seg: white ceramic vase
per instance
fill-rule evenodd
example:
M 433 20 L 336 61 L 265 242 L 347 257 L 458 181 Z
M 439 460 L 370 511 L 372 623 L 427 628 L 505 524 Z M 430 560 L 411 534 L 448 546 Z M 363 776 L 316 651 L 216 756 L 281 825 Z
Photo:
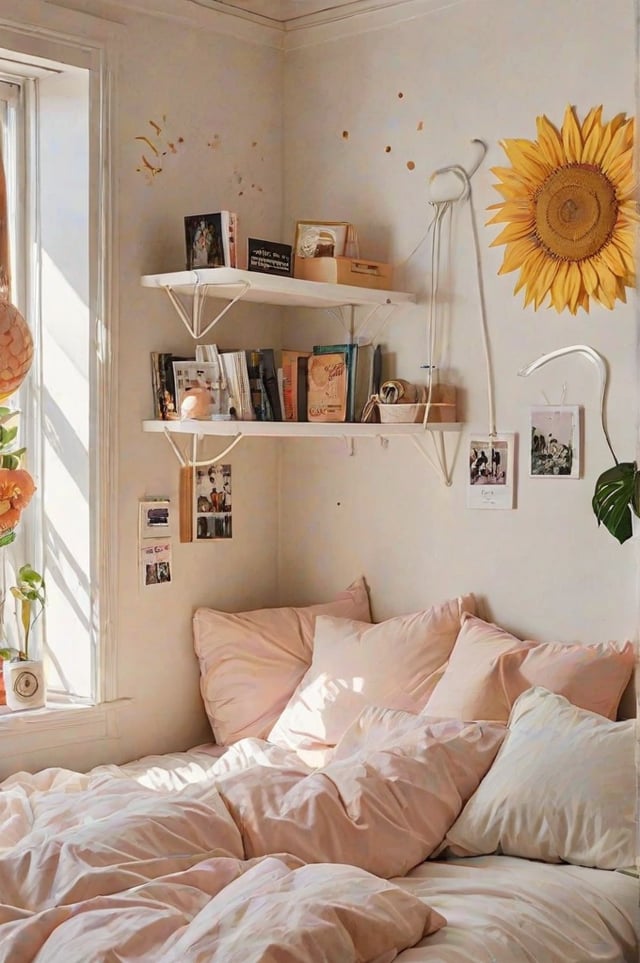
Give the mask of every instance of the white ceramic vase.
M 14 711 L 39 708 L 45 706 L 46 696 L 46 689 L 43 662 L 35 660 L 21 661 L 14 662 L 5 660 L 3 664 L 3 672 L 6 695 L 6 703 L 8 708 Z

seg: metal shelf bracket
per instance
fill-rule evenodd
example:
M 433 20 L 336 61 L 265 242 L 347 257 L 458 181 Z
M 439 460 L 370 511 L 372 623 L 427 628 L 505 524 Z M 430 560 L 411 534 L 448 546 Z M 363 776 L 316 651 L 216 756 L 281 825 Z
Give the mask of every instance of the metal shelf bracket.
M 211 321 L 202 328 L 202 317 L 203 307 L 209 293 L 209 289 L 217 287 L 215 283 L 205 282 L 200 282 L 196 275 L 191 303 L 191 308 L 189 312 L 180 298 L 170 285 L 161 285 L 174 307 L 179 317 L 193 338 L 198 340 L 204 337 L 211 329 L 226 313 L 230 308 L 244 297 L 251 286 L 249 282 L 238 282 L 239 291 L 237 295 L 225 305 Z

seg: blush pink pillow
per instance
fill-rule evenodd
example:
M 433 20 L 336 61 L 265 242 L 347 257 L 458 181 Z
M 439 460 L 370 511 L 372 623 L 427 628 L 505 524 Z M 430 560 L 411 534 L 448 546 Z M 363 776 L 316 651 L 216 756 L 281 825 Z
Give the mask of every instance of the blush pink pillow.
M 269 741 L 298 753 L 307 764 L 314 766 L 323 765 L 332 750 L 364 708 L 372 705 L 418 713 L 426 703 L 445 666 L 460 628 L 462 613 L 475 611 L 475 599 L 470 595 L 451 600 L 416 613 L 396 617 L 374 625 L 322 615 L 316 621 L 312 663 L 268 737 Z
M 460 632 L 452 652 L 447 668 L 423 710 L 423 714 L 430 717 L 447 717 L 468 720 L 488 720 L 506 722 L 514 702 L 521 693 L 534 686 L 540 686 L 563 696 L 574 705 L 611 719 L 615 717 L 622 694 L 632 674 L 635 659 L 633 643 L 629 642 L 621 646 L 608 642 L 586 645 L 522 641 L 501 628 L 471 615 L 464 615 Z
M 311 661 L 315 621 L 319 614 L 370 622 L 370 605 L 364 579 L 360 578 L 332 602 L 301 607 L 274 607 L 239 613 L 228 613 L 207 608 L 197 608 L 193 618 L 194 646 L 200 665 L 200 685 L 205 707 L 216 742 L 220 745 L 228 745 L 244 737 L 265 738 L 276 721 Z

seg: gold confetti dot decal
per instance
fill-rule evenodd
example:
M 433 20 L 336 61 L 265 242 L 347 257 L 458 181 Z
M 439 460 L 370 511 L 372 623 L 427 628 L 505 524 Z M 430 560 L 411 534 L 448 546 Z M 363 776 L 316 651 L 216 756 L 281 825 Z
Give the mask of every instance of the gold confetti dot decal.
M 387 145 L 385 148 L 385 153 L 391 153 L 392 149 L 390 145 Z
M 342 139 L 344 140 L 348 140 L 349 138 L 349 131 L 347 130 L 343 130 L 342 133 Z
M 416 165 L 414 161 L 410 160 L 411 161 L 408 161 L 406 165 L 408 170 L 412 171 L 414 170 Z

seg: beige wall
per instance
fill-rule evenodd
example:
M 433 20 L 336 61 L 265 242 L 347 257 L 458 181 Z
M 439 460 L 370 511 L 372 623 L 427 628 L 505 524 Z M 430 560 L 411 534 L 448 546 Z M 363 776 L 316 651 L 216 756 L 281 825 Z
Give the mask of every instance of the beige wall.
M 559 346 L 587 342 L 611 363 L 610 430 L 621 459 L 633 458 L 636 398 L 634 305 L 592 310 L 590 316 L 527 311 L 512 293 L 515 276 L 497 278 L 502 251 L 488 246 L 495 232 L 483 226 L 487 206 L 498 199 L 489 168 L 504 163 L 500 138 L 535 136 L 535 116 L 542 112 L 558 123 L 569 101 L 581 113 L 602 102 L 606 116 L 634 110 L 633 0 L 491 0 L 462 2 L 421 16 L 432 3 L 411 2 L 412 19 L 378 28 L 380 17 L 348 22 L 344 40 L 332 29 L 289 37 L 284 53 L 273 39 L 181 0 L 154 5 L 181 16 L 155 17 L 103 0 L 68 0 L 65 6 L 101 14 L 120 24 L 112 41 L 116 117 L 113 130 L 118 233 L 115 261 L 119 308 L 117 460 L 118 464 L 119 591 L 117 613 L 119 695 L 132 700 L 114 712 L 112 738 L 50 750 L 19 740 L 3 771 L 59 763 L 78 768 L 193 744 L 209 737 L 199 698 L 190 622 L 195 605 L 207 604 L 233 610 L 271 602 L 324 600 L 363 572 L 370 584 L 376 618 L 418 609 L 450 595 L 473 590 L 485 601 L 487 614 L 516 632 L 545 638 L 595 640 L 636 634 L 634 545 L 621 548 L 595 524 L 590 507 L 593 482 L 610 461 L 599 426 L 596 370 L 580 357 L 554 363 L 525 381 L 515 374 L 520 366 Z M 584 476 L 580 481 L 528 479 L 525 445 L 521 444 L 516 512 L 477 512 L 465 508 L 466 427 L 450 488 L 445 488 L 408 439 L 394 439 L 386 451 L 374 441 L 360 441 L 352 458 L 340 441 L 244 442 L 233 452 L 234 538 L 229 544 L 181 545 L 174 539 L 174 585 L 157 593 L 138 589 L 137 500 L 147 493 L 177 497 L 177 463 L 162 437 L 142 434 L 140 422 L 150 416 L 149 350 L 191 351 L 191 341 L 161 293 L 140 288 L 139 275 L 183 267 L 182 215 L 230 207 L 239 211 L 243 240 L 248 233 L 291 241 L 296 218 L 346 219 L 358 225 L 363 255 L 402 263 L 418 248 L 397 274 L 399 285 L 420 292 L 419 303 L 394 316 L 383 330 L 387 373 L 420 380 L 429 287 L 429 174 L 442 164 L 473 162 L 472 137 L 486 141 L 489 155 L 472 183 L 480 229 L 499 430 L 528 435 L 527 406 L 547 398 L 579 404 L 585 408 Z M 444 267 L 441 308 L 444 370 L 461 389 L 467 425 L 485 429 L 488 413 L 468 208 L 461 207 L 453 219 L 450 265 Z M 211 336 L 228 347 L 278 343 L 281 312 L 253 307 L 233 310 Z M 345 335 L 329 313 L 297 312 L 284 329 L 283 344 L 303 347 Z M 173 142 L 181 135 L 185 143 L 162 159 L 163 172 L 149 183 L 138 170 L 144 136 L 162 117 Z M 55 15 L 65 33 L 77 30 L 76 14 L 65 9 Z M 0 14 L 27 9 L 16 0 L 0 0 Z M 138 0 L 139 11 L 155 4 Z
M 634 6 L 632 0 L 485 0 L 470 0 L 388 27 L 289 51 L 286 62 L 285 113 L 285 229 L 298 218 L 348 219 L 358 225 L 362 255 L 402 264 L 423 236 L 431 219 L 429 177 L 441 165 L 473 163 L 472 137 L 488 144 L 487 158 L 473 180 L 494 372 L 498 430 L 519 432 L 517 511 L 473 511 L 466 508 L 465 485 L 469 430 L 466 426 L 451 488 L 445 488 L 408 439 L 393 439 L 386 451 L 373 441 L 361 441 L 353 458 L 336 442 L 288 446 L 283 462 L 281 580 L 303 598 L 363 572 L 370 583 L 376 618 L 413 610 L 452 595 L 473 590 L 485 599 L 488 615 L 513 630 L 538 638 L 588 641 L 636 635 L 634 545 L 619 546 L 594 520 L 590 505 L 595 477 L 612 463 L 599 424 L 597 370 L 580 355 L 553 362 L 525 380 L 516 370 L 550 350 L 577 343 L 590 344 L 607 358 L 612 372 L 608 422 L 620 459 L 634 459 L 636 407 L 635 298 L 611 312 L 595 306 L 589 315 L 522 308 L 522 295 L 512 296 L 516 275 L 497 276 L 504 249 L 488 247 L 498 230 L 484 226 L 487 206 L 499 200 L 490 167 L 508 164 L 499 143 L 502 138 L 536 138 L 535 118 L 543 113 L 559 125 L 568 102 L 575 105 L 581 118 L 594 105 L 603 104 L 607 120 L 620 111 L 634 114 Z M 443 267 L 439 313 L 443 334 L 443 377 L 450 376 L 463 392 L 465 423 L 486 430 L 488 416 L 477 287 L 468 206 L 461 206 L 453 219 L 450 271 Z M 585 406 L 584 477 L 579 481 L 528 478 L 528 406 L 561 400 L 566 382 L 566 403 Z M 418 305 L 396 315 L 383 332 L 388 374 L 421 380 L 430 282 L 430 237 L 397 273 L 398 283 L 421 292 Z M 323 329 L 313 320 L 309 338 L 340 337 L 339 326 Z M 307 336 L 296 322 L 284 338 L 302 346 Z

